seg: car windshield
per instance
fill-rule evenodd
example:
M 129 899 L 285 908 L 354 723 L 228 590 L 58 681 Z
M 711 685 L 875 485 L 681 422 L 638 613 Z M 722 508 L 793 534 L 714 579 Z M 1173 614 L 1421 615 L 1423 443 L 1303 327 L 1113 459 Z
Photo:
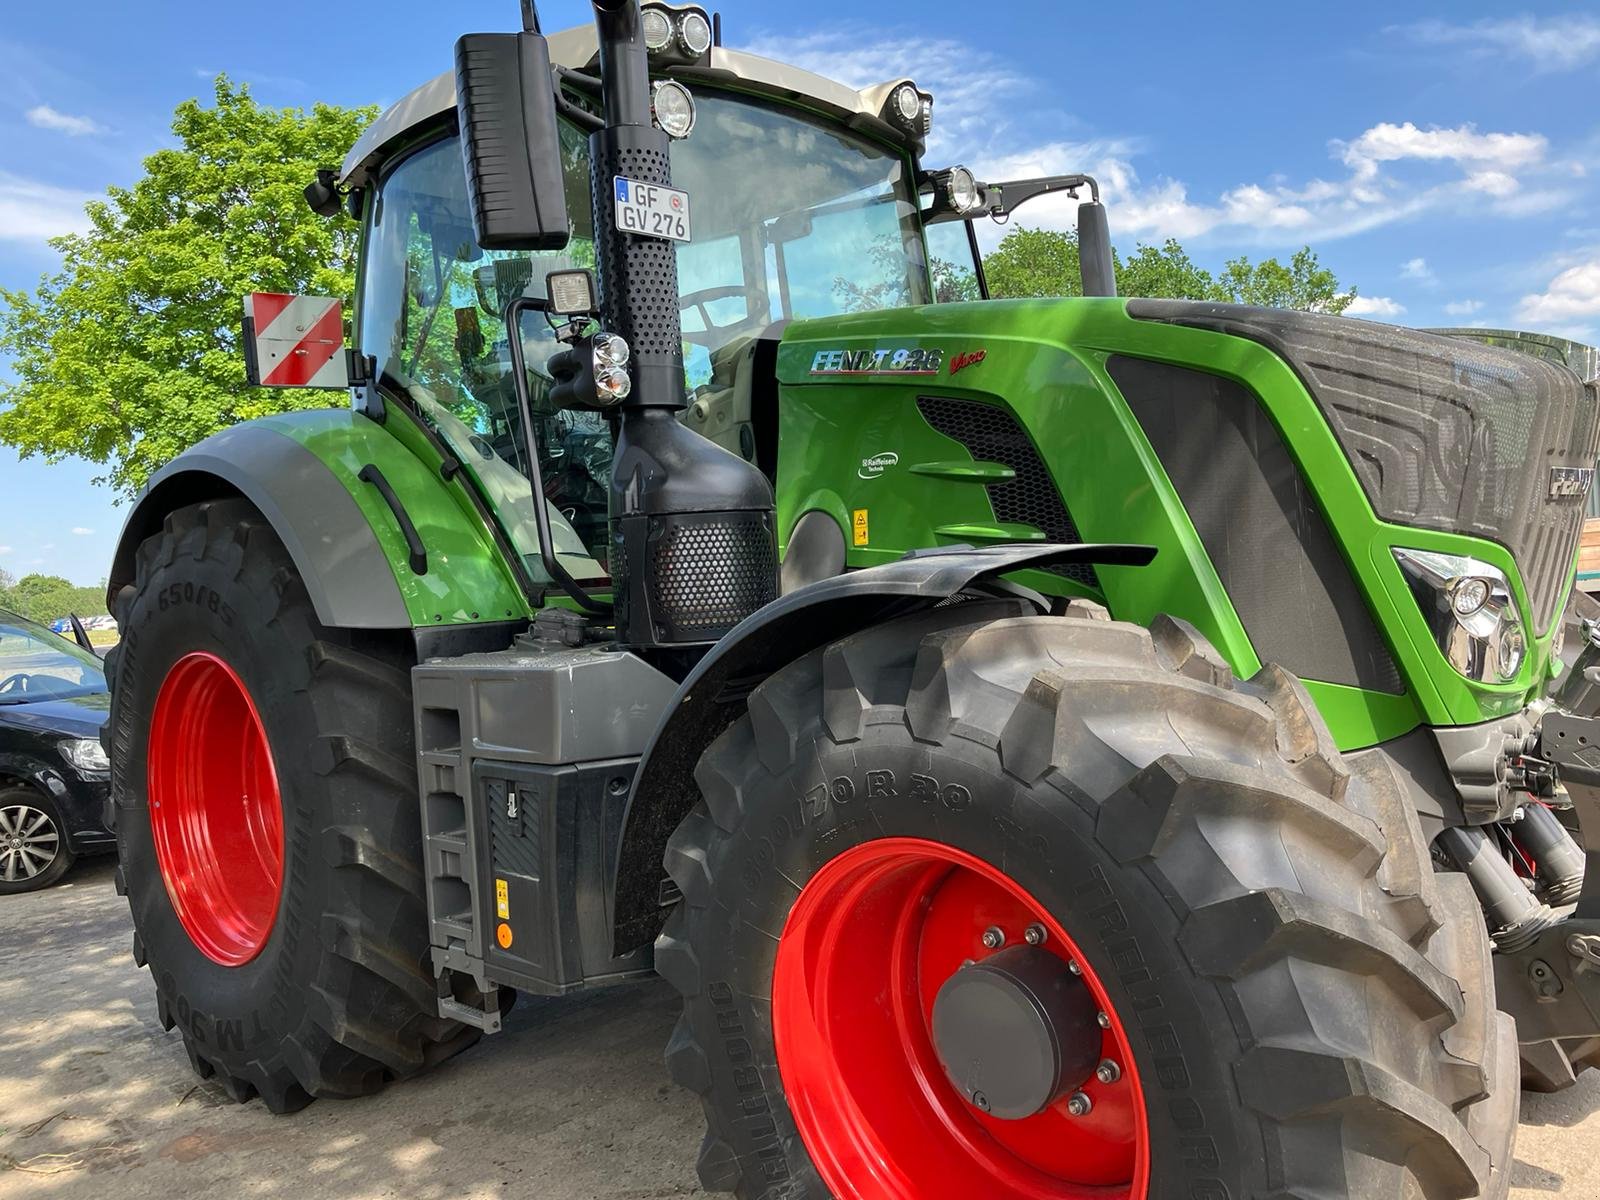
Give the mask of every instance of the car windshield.
M 680 246 L 679 265 L 687 385 L 691 396 L 731 389 L 759 331 L 780 320 L 931 302 L 915 187 L 904 157 L 841 128 L 745 98 L 699 93 L 697 129 L 673 148 L 673 183 L 691 195 L 693 242 Z M 560 253 L 483 251 L 473 238 L 459 146 L 453 135 L 407 155 L 386 173 L 370 213 L 360 315 L 360 341 L 390 388 L 401 390 L 472 475 L 535 579 L 543 579 L 523 425 L 511 383 L 508 338 L 501 314 L 518 295 L 543 296 L 549 271 L 595 264 L 586 136 L 564 125 L 562 145 L 573 239 Z M 562 566 L 580 581 L 605 579 L 612 432 L 601 414 L 556 409 L 548 400 L 551 383 L 545 364 L 558 347 L 544 320 L 523 327 L 535 439 L 555 547 Z
M 0 705 L 15 705 L 47 700 L 56 700 L 106 693 L 107 687 L 100 660 L 43 627 L 14 614 L 0 612 Z

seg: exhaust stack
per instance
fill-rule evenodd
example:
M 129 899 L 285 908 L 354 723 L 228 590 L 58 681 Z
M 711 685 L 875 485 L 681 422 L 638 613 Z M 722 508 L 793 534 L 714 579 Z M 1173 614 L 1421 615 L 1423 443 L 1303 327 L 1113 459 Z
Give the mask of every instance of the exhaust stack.
M 777 595 L 775 508 L 771 485 L 756 467 L 685 428 L 677 416 L 687 405 L 675 242 L 623 231 L 617 222 L 618 181 L 671 186 L 670 137 L 653 125 L 647 55 L 638 0 L 593 0 L 598 30 L 605 125 L 590 138 L 594 230 L 602 325 L 626 338 L 633 351 L 634 387 L 619 409 L 610 497 L 610 552 L 619 642 L 637 649 L 711 644 Z

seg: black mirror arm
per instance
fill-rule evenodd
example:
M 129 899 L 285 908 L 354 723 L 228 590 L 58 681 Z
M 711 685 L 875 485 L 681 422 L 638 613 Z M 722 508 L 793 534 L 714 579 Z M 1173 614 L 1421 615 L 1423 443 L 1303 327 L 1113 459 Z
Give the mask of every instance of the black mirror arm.
M 985 209 L 990 216 L 1000 220 L 1008 217 L 1025 203 L 1042 195 L 1063 191 L 1075 198 L 1078 190 L 1085 187 L 1090 189 L 1091 202 L 1099 203 L 1100 197 L 1098 183 L 1092 176 L 1081 174 L 1052 176 L 993 184 L 983 185 Z
M 553 69 L 554 90 L 556 107 L 559 114 L 571 121 L 586 133 L 593 133 L 605 127 L 604 119 L 568 99 L 564 89 L 569 87 L 576 91 L 589 94 L 598 98 L 601 90 L 601 81 L 590 75 L 557 65 Z
M 521 335 L 521 317 L 524 312 L 546 312 L 546 305 L 526 297 L 519 297 L 508 304 L 505 313 L 515 393 L 524 434 L 541 562 L 550 578 L 587 613 L 598 616 L 610 616 L 609 607 L 594 599 L 566 570 L 555 553 L 548 515 L 528 387 L 524 352 Z

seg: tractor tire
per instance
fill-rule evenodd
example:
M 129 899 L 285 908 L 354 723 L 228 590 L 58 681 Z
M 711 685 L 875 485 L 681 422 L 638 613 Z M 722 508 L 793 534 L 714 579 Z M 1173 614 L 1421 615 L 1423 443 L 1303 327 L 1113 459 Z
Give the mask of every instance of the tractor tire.
M 289 556 L 263 517 L 243 500 L 222 500 L 179 509 L 137 551 L 137 580 L 116 599 L 123 640 L 107 659 L 114 697 L 103 739 L 113 763 L 109 813 L 121 854 L 117 882 L 133 910 L 133 958 L 155 978 L 160 1024 L 179 1029 L 194 1070 L 241 1103 L 258 1094 L 273 1112 L 295 1111 L 317 1097 L 358 1097 L 432 1065 L 476 1041 L 477 1031 L 438 1017 L 429 953 L 413 741 L 409 639 L 386 633 L 323 628 Z
M 665 866 L 683 894 L 657 943 L 656 966 L 685 999 L 667 1057 L 673 1079 L 700 1096 L 709 1127 L 697 1164 L 704 1187 L 753 1200 L 937 1200 L 978 1195 L 1004 1200 L 1095 1192 L 1127 1198 L 1505 1196 L 1520 1098 L 1514 1025 L 1495 1009 L 1489 941 L 1465 876 L 1435 875 L 1416 815 L 1386 768 L 1346 766 L 1298 681 L 1273 665 L 1241 682 L 1191 627 L 1163 616 L 1150 628 L 1101 620 L 1023 615 L 999 601 L 963 603 L 871 629 L 799 660 L 767 679 L 696 769 L 703 800 L 670 839 Z M 1098 1028 L 1052 1016 L 1048 1038 L 967 980 L 974 965 L 1013 989 L 1024 973 L 1099 1005 Z M 1101 1067 L 1065 1078 L 1066 1048 Z M 941 1018 L 948 992 L 964 1022 Z

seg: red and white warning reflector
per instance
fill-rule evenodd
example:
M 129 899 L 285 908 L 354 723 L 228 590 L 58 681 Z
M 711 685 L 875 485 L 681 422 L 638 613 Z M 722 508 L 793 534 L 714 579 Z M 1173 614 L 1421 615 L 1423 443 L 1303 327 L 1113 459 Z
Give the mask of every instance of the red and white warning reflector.
M 337 298 L 297 296 L 275 293 L 253 293 L 244 298 L 244 339 L 249 383 L 256 386 L 298 388 L 348 388 L 349 370 L 344 350 L 341 302 Z

